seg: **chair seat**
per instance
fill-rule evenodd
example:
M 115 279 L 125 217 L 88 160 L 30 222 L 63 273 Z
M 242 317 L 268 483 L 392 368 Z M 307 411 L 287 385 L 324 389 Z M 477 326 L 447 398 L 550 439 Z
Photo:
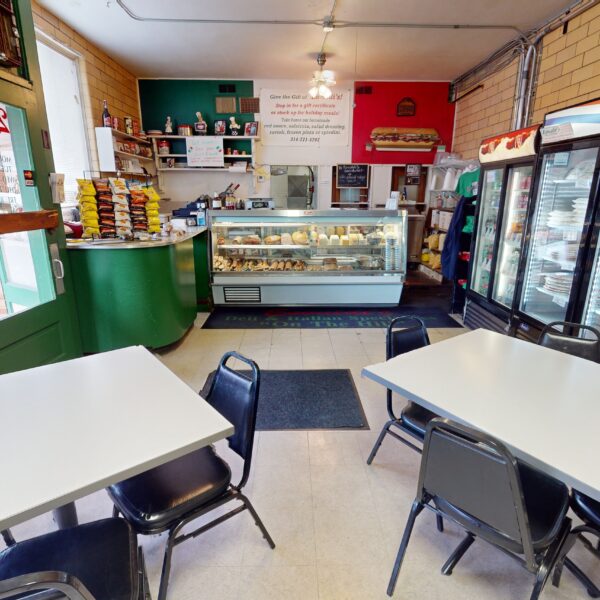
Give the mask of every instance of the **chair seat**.
M 121 519 L 105 519 L 76 527 L 56 531 L 31 539 L 23 541 L 0 552 L 0 580 L 42 571 L 61 571 L 77 577 L 97 600 L 131 600 L 137 596 L 137 545 L 135 536 L 126 522 Z
M 571 501 L 571 507 L 578 517 L 587 524 L 599 529 L 600 529 L 600 502 L 597 501 L 576 490 L 572 490 Z
M 568 488 L 557 480 L 519 461 L 519 474 L 528 518 L 532 536 L 533 547 L 535 552 L 540 552 L 549 546 L 559 532 L 569 507 L 569 499 Z M 496 545 L 515 553 L 523 553 L 522 545 L 506 535 L 491 527 L 484 525 L 480 520 L 457 508 L 448 502 L 435 498 L 435 503 L 438 508 L 459 523 L 469 531 Z
M 134 527 L 138 533 L 153 533 L 166 530 L 173 523 L 178 521 L 187 514 L 201 507 L 226 491 L 230 483 L 231 473 L 229 466 L 216 453 L 212 447 L 206 447 L 109 487 L 108 492 L 115 504 L 124 516 Z
M 409 402 L 401 412 L 401 420 L 402 424 L 411 434 L 420 439 L 424 439 L 428 422 L 438 416 L 434 413 L 415 403 Z

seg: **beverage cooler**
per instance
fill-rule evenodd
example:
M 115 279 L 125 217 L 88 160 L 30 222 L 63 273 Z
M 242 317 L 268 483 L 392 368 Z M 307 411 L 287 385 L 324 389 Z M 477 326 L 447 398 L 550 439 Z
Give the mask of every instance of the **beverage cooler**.
M 471 265 L 467 287 L 467 299 L 464 318 L 466 326 L 474 329 L 479 327 L 504 332 L 509 329 L 517 279 L 519 261 L 524 241 L 524 232 L 536 155 L 539 144 L 539 125 L 484 139 L 479 152 L 479 159 L 482 166 L 479 188 L 479 200 L 476 215 L 476 234 L 473 238 L 471 249 Z
M 517 336 L 536 341 L 544 325 L 554 321 L 568 321 L 600 326 L 600 268 L 598 264 L 598 178 L 600 139 L 600 101 L 594 101 L 547 114 L 541 132 L 542 143 L 535 181 L 535 200 L 529 215 L 525 250 L 521 259 L 515 312 L 514 331 Z

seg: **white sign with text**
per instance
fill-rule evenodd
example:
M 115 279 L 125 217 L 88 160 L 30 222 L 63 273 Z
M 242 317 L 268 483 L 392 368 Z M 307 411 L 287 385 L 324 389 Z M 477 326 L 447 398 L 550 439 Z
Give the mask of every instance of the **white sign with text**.
M 192 167 L 224 167 L 223 138 L 215 136 L 197 136 L 195 137 L 186 137 L 186 144 L 187 166 Z
M 261 137 L 263 145 L 280 146 L 321 147 L 334 146 L 347 146 L 349 142 L 349 92 L 345 90 L 335 91 L 329 99 L 311 98 L 306 92 L 290 90 L 275 90 L 263 89 L 260 94 L 261 118 Z

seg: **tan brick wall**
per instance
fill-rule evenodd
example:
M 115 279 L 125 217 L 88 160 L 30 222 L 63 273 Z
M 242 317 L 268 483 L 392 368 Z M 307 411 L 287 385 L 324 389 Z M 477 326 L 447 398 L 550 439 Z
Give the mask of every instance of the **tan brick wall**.
M 540 69 L 530 123 L 540 123 L 547 112 L 594 98 L 600 97 L 600 4 L 570 21 L 566 35 L 560 27 L 542 39 Z M 484 88 L 457 102 L 454 151 L 459 152 L 466 158 L 476 158 L 479 144 L 483 138 L 510 130 L 518 61 L 484 81 Z
M 541 122 L 547 112 L 600 96 L 600 5 L 597 5 L 569 22 L 567 34 L 563 34 L 561 27 L 543 38 L 542 55 L 532 117 L 532 123 Z
M 516 60 L 507 67 L 485 80 L 483 89 L 477 90 L 457 102 L 453 151 L 458 152 L 465 158 L 477 158 L 480 142 L 487 137 L 510 130 L 517 74 L 518 61 Z
M 140 119 L 137 78 L 97 47 L 89 42 L 75 31 L 33 0 L 32 5 L 35 26 L 59 43 L 69 48 L 80 55 L 80 68 L 81 82 L 84 95 L 83 99 L 92 156 L 92 169 L 98 169 L 94 127 L 101 125 L 102 102 L 105 98 L 108 102 L 111 115 L 121 117 L 128 115 Z

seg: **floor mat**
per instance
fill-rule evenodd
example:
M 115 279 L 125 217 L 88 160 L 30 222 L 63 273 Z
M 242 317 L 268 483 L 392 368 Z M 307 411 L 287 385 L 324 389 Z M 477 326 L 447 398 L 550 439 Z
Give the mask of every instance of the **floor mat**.
M 404 315 L 412 315 L 422 318 L 427 328 L 460 328 L 461 325 L 451 318 L 445 310 L 437 306 L 403 305 L 398 307 L 354 309 L 335 308 L 233 307 L 216 307 L 202 327 L 206 329 L 229 329 L 310 328 L 385 328 L 394 317 Z
M 316 429 L 370 429 L 350 371 L 346 369 L 329 369 L 327 370 L 261 370 L 261 374 L 257 420 L 257 430 Z M 208 393 L 215 371 L 212 371 L 199 394 L 204 397 Z

